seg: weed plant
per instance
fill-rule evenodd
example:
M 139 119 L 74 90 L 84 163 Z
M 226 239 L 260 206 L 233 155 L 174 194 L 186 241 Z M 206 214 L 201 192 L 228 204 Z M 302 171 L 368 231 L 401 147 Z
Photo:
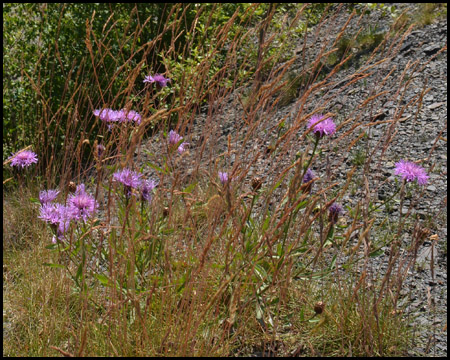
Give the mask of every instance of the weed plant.
M 239 9 L 219 25 L 196 20 L 215 11 L 201 4 L 190 28 L 185 28 L 183 6 L 175 5 L 158 35 L 177 39 L 185 30 L 189 35 L 183 48 L 156 48 L 157 39 L 150 39 L 124 59 L 119 48 L 117 78 L 127 77 L 116 94 L 115 76 L 105 87 L 101 71 L 86 79 L 82 70 L 71 75 L 71 99 L 60 114 L 40 113 L 40 129 L 58 128 L 64 112 L 69 114 L 61 153 L 54 153 L 50 138 L 36 145 L 38 161 L 47 165 L 15 187 L 15 174 L 11 174 L 3 199 L 4 301 L 4 356 L 190 356 L 271 355 L 382 356 L 405 355 L 412 340 L 408 318 L 403 313 L 402 284 L 412 271 L 417 250 L 431 232 L 414 214 L 435 164 L 430 154 L 420 165 L 396 160 L 396 180 L 391 182 L 385 174 L 386 154 L 406 111 L 420 111 L 421 96 L 404 106 L 402 96 L 420 67 L 416 62 L 405 68 L 392 101 L 397 102 L 396 114 L 385 120 L 377 120 L 377 99 L 385 94 L 384 84 L 393 73 L 388 66 L 411 27 L 390 33 L 371 47 L 367 58 L 338 90 L 335 97 L 365 78 L 375 68 L 374 63 L 386 70 L 359 106 L 347 114 L 329 111 L 329 92 L 336 86 L 335 76 L 352 56 L 343 50 L 338 62 L 322 76 L 286 78 L 298 56 L 304 61 L 298 77 L 319 73 L 328 56 L 341 47 L 340 39 L 349 21 L 336 30 L 337 18 L 365 17 L 337 6 L 322 8 L 317 27 L 328 29 L 324 37 L 302 25 L 310 11 L 307 5 L 291 9 L 285 16 L 268 7 L 255 27 L 248 19 L 259 10 L 258 4 Z M 95 15 L 86 20 L 85 42 L 93 69 L 101 70 L 110 50 L 106 38 L 94 38 L 91 29 Z M 229 134 L 224 152 L 213 127 L 231 97 L 243 100 L 234 114 L 236 129 Z M 288 35 L 295 32 L 302 38 L 311 37 L 318 48 L 313 58 L 306 58 L 307 48 L 297 55 Z M 280 99 L 285 104 L 288 90 L 297 110 L 292 119 L 274 120 Z M 372 127 L 386 123 L 384 136 L 364 147 Z M 269 147 L 261 146 L 258 140 L 263 132 L 275 134 Z M 257 177 L 253 171 L 263 157 L 270 160 Z M 93 104 L 86 88 L 94 87 L 101 96 Z M 394 219 L 385 212 L 393 203 L 398 211 Z M 118 24 L 109 21 L 103 25 L 105 35 Z M 378 190 L 388 186 L 383 202 L 378 202 Z M 343 200 L 354 188 L 356 196 L 351 204 Z M 301 84 L 303 89 L 293 93 L 292 84 Z M 285 53 L 274 51 L 282 40 Z M 41 104 L 60 101 L 48 96 Z M 131 69 L 125 66 L 132 59 L 138 63 Z M 194 137 L 194 129 L 201 127 L 201 137 Z M 370 120 L 364 115 L 369 108 L 374 115 Z M 59 190 L 52 196 L 43 190 Z M 3 165 L 11 168 L 11 159 Z

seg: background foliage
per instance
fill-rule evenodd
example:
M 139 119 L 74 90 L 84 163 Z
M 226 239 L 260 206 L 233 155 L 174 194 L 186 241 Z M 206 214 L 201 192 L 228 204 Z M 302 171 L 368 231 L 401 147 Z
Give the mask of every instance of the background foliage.
M 134 108 L 145 116 L 152 108 L 142 109 L 143 76 L 152 73 L 165 73 L 169 66 L 175 89 L 166 91 L 168 96 L 171 91 L 178 95 L 184 74 L 195 71 L 197 65 L 206 59 L 210 62 L 210 80 L 222 68 L 227 54 L 227 44 L 222 44 L 219 51 L 215 50 L 218 35 L 227 21 L 232 25 L 227 28 L 227 38 L 231 40 L 242 34 L 244 30 L 263 22 L 271 5 L 239 3 L 227 4 L 196 4 L 128 3 L 108 4 L 8 3 L 3 5 L 4 56 L 3 61 L 3 161 L 12 153 L 30 145 L 39 156 L 39 163 L 35 170 L 39 174 L 62 173 L 70 163 L 76 168 L 78 159 L 73 158 L 78 144 L 86 140 L 94 141 L 98 133 L 98 122 L 91 112 L 96 108 Z M 304 19 L 291 30 L 293 35 L 300 36 L 307 23 L 315 24 L 329 4 L 317 4 L 306 9 Z M 283 17 L 295 12 L 301 4 L 272 4 L 273 13 L 272 24 L 275 29 L 283 26 Z M 230 69 L 223 86 L 230 86 L 232 81 L 248 79 L 254 72 L 254 66 Z M 249 54 L 255 65 L 258 51 L 257 34 L 252 41 L 247 41 L 243 53 Z M 264 55 L 269 58 L 274 52 L 285 53 L 274 47 Z M 165 102 L 182 101 L 177 97 L 168 97 Z M 195 95 L 187 89 L 185 96 Z M 284 39 L 280 38 L 277 44 L 282 44 Z M 83 151 L 83 158 L 90 155 Z

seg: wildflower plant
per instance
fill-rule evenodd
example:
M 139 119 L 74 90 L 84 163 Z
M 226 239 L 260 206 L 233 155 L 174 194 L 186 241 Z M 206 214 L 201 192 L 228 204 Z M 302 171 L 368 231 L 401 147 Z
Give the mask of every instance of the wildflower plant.
M 128 200 L 132 195 L 136 197 L 136 191 L 132 191 L 140 188 L 142 181 L 142 174 L 131 170 L 127 168 L 118 171 L 113 174 L 113 181 L 123 184 L 125 196 Z
M 315 137 L 321 138 L 325 136 L 329 136 L 334 134 L 336 130 L 336 126 L 334 122 L 331 118 L 325 118 L 325 116 L 318 114 L 317 115 L 313 115 L 308 121 L 308 128 L 313 130 L 311 131 L 317 136 Z
M 34 163 L 38 163 L 38 159 L 37 154 L 31 151 L 25 150 L 24 151 L 20 151 L 14 154 L 10 157 L 7 159 L 11 161 L 10 163 L 12 167 L 18 167 L 23 168 L 28 167 Z
M 149 75 L 144 78 L 143 82 L 146 83 L 151 83 L 149 84 L 155 83 L 161 88 L 166 87 L 167 85 L 167 83 L 171 81 L 169 78 L 165 78 L 163 75 L 159 74 L 154 74 L 156 75 Z
M 82 164 L 76 176 L 80 178 L 97 169 L 95 181 L 105 197 L 90 194 L 86 185 L 71 183 L 70 191 L 48 190 L 39 192 L 39 217 L 52 231 L 54 244 L 47 247 L 58 254 L 58 263 L 46 265 L 67 270 L 80 294 L 80 313 L 69 314 L 77 339 L 69 344 L 79 344 L 78 354 L 89 355 L 92 337 L 106 339 L 109 354 L 194 355 L 214 349 L 216 354 L 247 346 L 244 334 L 250 329 L 254 334 L 262 333 L 264 348 L 273 346 L 267 334 L 278 334 L 294 324 L 311 345 L 316 340 L 307 333 L 325 330 L 331 337 L 325 344 L 350 344 L 356 353 L 383 355 L 387 342 L 380 329 L 394 321 L 385 311 L 396 306 L 395 289 L 389 286 L 379 288 L 377 274 L 370 285 L 362 276 L 355 287 L 353 269 L 364 267 L 398 236 L 381 241 L 370 233 L 377 224 L 374 212 L 393 199 L 403 188 L 416 181 L 421 187 L 429 182 L 429 175 L 419 166 L 401 159 L 393 172 L 403 180 L 402 185 L 390 198 L 377 206 L 372 204 L 370 156 L 365 157 L 363 198 L 346 202 L 347 188 L 357 176 L 355 169 L 333 168 L 336 161 L 343 163 L 341 151 L 325 151 L 328 144 L 342 146 L 342 154 L 356 143 L 338 140 L 334 118 L 318 114 L 304 121 L 305 103 L 320 93 L 313 83 L 299 99 L 298 115 L 283 120 L 283 134 L 279 131 L 271 152 L 265 152 L 255 140 L 262 128 L 269 137 L 274 127 L 271 106 L 267 107 L 267 100 L 277 96 L 273 84 L 278 84 L 280 71 L 265 71 L 265 54 L 270 48 L 270 39 L 261 42 L 257 71 L 268 78 L 254 95 L 254 104 L 244 110 L 245 126 L 228 135 L 228 153 L 222 145 L 223 136 L 192 149 L 192 157 L 181 156 L 190 144 L 175 130 L 170 130 L 162 143 L 154 140 L 165 136 L 167 129 L 191 129 L 190 122 L 204 101 L 210 101 L 207 122 L 226 109 L 229 104 L 221 94 L 240 89 L 240 83 L 232 81 L 240 76 L 228 64 L 238 64 L 234 49 L 239 49 L 242 36 L 235 36 L 221 70 L 210 75 L 210 61 L 217 60 L 212 52 L 195 63 L 194 71 L 182 73 L 196 100 L 189 99 L 182 84 L 167 88 L 171 80 L 160 74 L 149 75 L 136 84 L 142 68 L 130 69 L 125 96 L 116 103 L 137 104 L 142 113 L 120 106 L 93 110 L 94 116 L 115 131 L 92 145 L 91 153 L 98 165 Z M 157 149 L 147 152 L 138 130 L 146 130 L 148 112 L 154 115 L 148 147 Z M 228 44 L 226 27 L 213 33 L 220 44 Z M 169 98 L 156 97 L 176 89 L 181 99 L 171 103 Z M 104 90 L 101 99 L 116 99 L 120 94 Z M 24 156 L 21 168 L 30 166 L 38 158 Z M 233 171 L 217 171 L 217 164 L 223 162 L 233 167 Z M 159 175 L 148 178 L 142 169 L 148 165 Z M 267 11 L 261 32 L 270 24 L 271 11 Z M 243 58 L 239 73 L 253 68 Z M 205 130 L 205 139 L 215 139 L 215 130 Z M 196 20 L 188 36 L 200 33 Z M 113 165 L 104 164 L 106 148 Z M 163 59 L 175 55 L 175 48 L 162 55 Z M 246 13 L 250 15 L 257 5 L 246 5 Z M 322 82 L 323 92 L 334 81 Z M 141 166 L 139 156 L 143 151 L 147 154 Z M 389 266 L 394 267 L 398 257 L 393 256 Z M 387 274 L 383 284 L 394 283 Z M 96 324 L 95 333 L 90 332 L 89 324 Z M 176 74 L 167 62 L 167 73 Z M 248 149 L 255 149 L 252 162 Z M 180 159 L 186 160 L 186 164 L 176 163 Z M 339 127 L 346 128 L 347 119 Z M 136 128 L 121 125 L 141 125 Z
M 39 200 L 41 204 L 42 205 L 53 202 L 57 197 L 60 192 L 59 190 L 44 190 L 39 193 Z
M 182 142 L 183 138 L 176 131 L 172 130 L 169 131 L 168 138 L 170 150 L 171 149 L 177 148 L 178 153 L 181 154 L 187 149 L 185 147 L 189 145 L 190 144 L 186 142 Z
M 429 177 L 424 169 L 418 165 L 409 161 L 401 160 L 395 164 L 395 174 L 401 176 L 404 181 L 409 182 L 416 180 L 419 185 L 426 185 L 428 181 Z
M 223 184 L 221 185 L 225 185 L 228 182 L 229 178 L 228 173 L 226 172 L 220 172 L 219 170 L 218 174 L 220 181 Z
M 88 218 L 92 217 L 96 211 L 97 205 L 95 199 L 84 191 L 79 191 L 79 192 L 69 196 L 68 203 L 72 211 L 74 219 L 79 220 L 86 222 Z

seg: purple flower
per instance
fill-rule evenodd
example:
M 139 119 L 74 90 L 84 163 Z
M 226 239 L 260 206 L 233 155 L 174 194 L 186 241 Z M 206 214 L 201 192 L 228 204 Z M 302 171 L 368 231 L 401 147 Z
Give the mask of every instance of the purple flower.
M 97 109 L 93 111 L 94 116 L 99 117 L 103 121 L 107 123 L 118 122 L 135 122 L 140 125 L 142 119 L 141 115 L 137 112 L 133 110 L 128 110 L 124 109 L 120 110 L 115 110 L 108 108 L 101 110 Z M 111 128 L 113 124 L 108 124 L 108 127 Z
M 313 171 L 309 168 L 308 168 L 303 178 L 303 183 L 307 183 L 314 179 L 315 177 L 315 175 Z
M 11 166 L 21 166 L 22 168 L 30 166 L 33 163 L 37 163 L 38 159 L 36 154 L 34 152 L 25 150 L 26 151 L 21 151 L 16 153 L 11 156 L 8 160 L 11 159 Z
M 76 220 L 77 218 L 76 210 L 72 207 L 69 205 L 70 206 L 66 206 L 59 204 L 55 204 L 57 212 L 58 212 L 58 225 L 57 234 L 59 238 L 61 238 L 63 234 L 67 231 L 70 225 L 71 220 Z
M 124 168 L 124 169 L 113 174 L 113 180 L 119 182 L 123 184 L 125 189 L 125 193 L 128 199 L 132 194 L 132 189 L 138 189 L 141 185 L 142 179 L 141 181 L 142 174 L 132 171 L 126 168 Z
M 48 223 L 53 224 L 58 224 L 59 222 L 59 212 L 57 209 L 56 204 L 49 203 L 45 203 L 41 205 L 40 210 L 40 215 L 37 217 Z
M 59 190 L 44 190 L 46 191 L 41 191 L 39 194 L 39 200 L 42 206 L 43 205 L 49 203 L 50 203 L 55 200 L 57 196 L 60 192 Z
M 402 178 L 408 182 L 414 181 L 416 178 L 419 185 L 425 185 L 428 181 L 429 177 L 424 169 L 415 163 L 403 160 L 401 160 L 396 163 L 395 172 L 396 175 L 400 175 Z
M 112 175 L 114 180 L 122 183 L 127 186 L 137 189 L 141 185 L 141 181 L 140 177 L 142 177 L 142 174 L 132 171 L 126 168 L 122 170 L 118 171 Z
M 133 110 L 128 111 L 123 110 L 124 112 L 124 116 L 127 121 L 133 121 L 137 123 L 139 125 L 141 122 L 141 115 L 137 112 Z
M 46 203 L 41 206 L 39 218 L 49 223 L 56 232 L 58 236 L 58 238 L 62 238 L 64 233 L 66 232 L 70 225 L 71 220 L 75 218 L 75 214 L 73 209 L 69 206 L 65 206 L 60 204 Z
M 76 194 L 74 195 L 86 194 L 85 186 L 84 184 L 81 184 L 77 185 L 74 193 Z
M 228 182 L 229 178 L 228 173 L 226 172 L 221 172 L 219 171 L 218 173 L 220 181 L 221 181 L 222 185 L 224 185 Z
M 183 138 L 178 133 L 173 130 L 172 129 L 169 133 L 169 144 L 170 146 L 174 146 L 178 144 Z M 178 153 L 181 154 L 187 149 L 184 148 L 190 144 L 186 142 L 184 142 L 180 144 L 177 149 Z
M 151 180 L 145 180 L 142 182 L 141 189 L 141 193 L 142 199 L 147 201 L 150 202 L 151 202 L 152 198 L 152 191 L 157 185 L 157 183 L 155 181 Z
M 102 121 L 109 122 L 115 122 L 119 121 L 120 115 L 118 111 L 108 108 L 104 108 L 106 109 L 99 110 L 97 109 L 93 111 L 94 116 L 99 117 Z
M 97 154 L 99 158 L 101 158 L 105 150 L 105 148 L 102 144 L 98 144 L 97 147 Z
M 313 128 L 312 132 L 313 131 L 317 137 L 321 138 L 326 135 L 332 135 L 336 130 L 336 126 L 331 118 L 328 118 L 324 120 L 324 116 L 319 114 L 316 115 L 313 115 L 309 120 L 308 129 Z
M 90 218 L 94 213 L 97 207 L 97 204 L 94 198 L 85 192 L 83 183 L 83 187 L 80 186 L 74 194 L 69 196 L 68 203 L 73 215 L 72 215 L 74 219 L 78 220 L 83 219 L 85 222 L 89 216 Z
M 343 208 L 339 204 L 335 203 L 333 203 L 329 208 L 329 220 L 331 223 L 336 224 L 338 219 L 339 214 L 342 212 Z
M 312 181 L 316 176 L 313 171 L 309 168 L 308 168 L 302 180 L 304 184 L 306 184 Z M 307 192 L 311 193 L 313 185 L 313 183 L 310 184 L 305 187 L 305 192 Z
M 155 74 L 154 76 L 149 75 L 144 78 L 143 82 L 146 83 L 154 83 L 156 82 L 158 86 L 163 87 L 167 86 L 167 83 L 171 81 L 169 78 L 165 78 L 164 76 L 159 74 Z
M 180 145 L 177 150 L 179 154 L 182 154 L 186 149 L 184 148 L 190 144 L 186 142 L 184 142 L 181 144 Z
M 169 144 L 171 145 L 175 145 L 179 143 L 183 138 L 178 133 L 173 130 L 172 129 L 169 133 Z

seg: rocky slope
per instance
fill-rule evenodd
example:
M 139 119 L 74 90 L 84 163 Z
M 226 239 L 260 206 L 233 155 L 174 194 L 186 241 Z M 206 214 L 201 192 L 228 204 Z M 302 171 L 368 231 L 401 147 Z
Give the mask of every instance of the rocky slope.
M 431 176 L 425 188 L 412 188 L 401 209 L 397 203 L 388 210 L 384 207 L 379 217 L 395 221 L 399 215 L 418 214 L 418 224 L 427 231 L 428 236 L 417 250 L 417 259 L 404 283 L 400 304 L 409 304 L 405 310 L 413 319 L 412 324 L 416 335 L 409 355 L 428 355 L 445 356 L 447 352 L 446 328 L 447 306 L 447 225 L 446 221 L 447 173 L 447 51 L 447 20 L 441 20 L 406 33 L 390 31 L 393 21 L 389 15 L 374 12 L 368 17 L 356 16 L 349 22 L 344 35 L 372 29 L 372 35 L 382 34 L 385 39 L 376 55 L 371 57 L 372 48 L 353 48 L 355 60 L 328 79 L 308 96 L 303 95 L 313 87 L 313 83 L 291 82 L 298 87 L 290 98 L 284 95 L 292 92 L 292 86 L 284 88 L 285 92 L 266 96 L 264 106 L 253 113 L 243 105 L 251 90 L 239 89 L 229 96 L 208 105 L 183 134 L 190 144 L 190 150 L 178 165 L 184 167 L 187 175 L 192 173 L 191 163 L 200 163 L 204 173 L 212 177 L 219 171 L 235 169 L 234 164 L 248 164 L 235 173 L 242 191 L 250 191 L 252 178 L 260 177 L 264 187 L 272 184 L 281 171 L 291 164 L 297 154 L 305 150 L 306 115 L 315 111 L 332 113 L 339 126 L 335 137 L 323 143 L 321 159 L 313 163 L 313 168 L 324 186 L 336 181 L 343 183 L 351 167 L 371 156 L 373 168 L 365 172 L 372 189 L 375 204 L 379 204 L 391 194 L 395 183 L 394 167 L 399 158 L 419 162 Z M 276 77 L 276 72 L 266 78 L 264 85 L 271 89 L 280 81 L 301 77 L 318 56 L 320 51 L 327 51 L 337 44 L 333 42 L 348 19 L 348 16 L 332 16 L 322 25 L 311 30 L 306 42 L 300 41 L 296 47 L 296 58 L 283 77 Z M 354 175 L 360 178 L 360 187 L 346 193 L 339 201 L 345 206 L 353 207 L 363 195 L 363 170 L 361 165 Z M 153 154 L 159 154 L 161 143 L 153 138 L 142 147 Z M 374 272 L 386 270 L 386 257 L 374 258 L 371 265 Z M 413 230 L 407 230 L 402 238 L 405 249 L 412 240 Z M 367 133 L 357 145 L 348 149 L 348 143 L 363 132 Z M 151 157 L 140 151 L 139 161 L 158 162 L 157 156 Z M 397 4 L 400 11 L 414 12 L 414 4 Z M 325 63 L 323 79 L 333 68 L 334 64 Z M 151 170 L 146 170 L 148 177 L 158 176 Z M 258 119 L 249 126 L 249 118 Z M 420 202 L 416 195 L 421 192 Z M 388 254 L 388 247 L 383 249 Z

